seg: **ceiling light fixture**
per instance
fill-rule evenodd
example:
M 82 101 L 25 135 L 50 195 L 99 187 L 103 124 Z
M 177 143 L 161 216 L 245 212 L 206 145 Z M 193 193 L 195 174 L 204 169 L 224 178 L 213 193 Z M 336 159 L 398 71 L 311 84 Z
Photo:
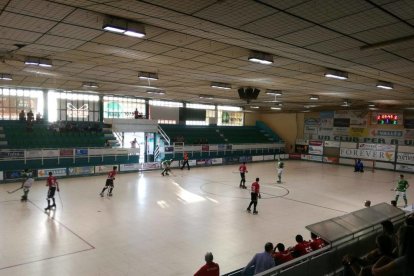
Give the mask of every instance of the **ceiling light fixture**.
M 146 92 L 149 94 L 164 95 L 166 94 L 164 90 L 158 89 L 148 89 Z
M 279 90 L 277 90 L 267 89 L 265 93 L 268 95 L 278 96 L 282 96 L 283 93 Z
M 42 58 L 36 57 L 26 57 L 25 62 L 26 65 L 33 65 L 43 67 L 48 67 L 48 68 L 52 67 L 52 61 L 49 59 Z
M 100 86 L 95 82 L 83 82 L 82 85 L 83 87 L 88 88 L 97 88 Z
M 318 105 L 304 105 L 304 108 L 311 108 L 318 107 Z
M 145 32 L 145 27 L 143 24 L 136 22 L 130 21 L 125 19 L 112 17 L 107 17 L 102 27 L 103 30 L 115 33 L 127 35 L 127 36 L 136 37 L 140 38 L 145 37 L 146 33 Z
M 350 107 L 351 106 L 351 102 L 348 100 L 344 100 L 343 104 L 340 105 L 343 107 Z
M 273 63 L 274 62 L 272 54 L 269 54 L 257 51 L 250 51 L 249 57 L 248 60 L 252 62 L 268 65 Z
M 12 75 L 10 74 L 4 73 L 0 73 L 0 80 L 12 80 Z
M 138 74 L 138 78 L 140 79 L 157 80 L 158 80 L 158 75 L 157 73 L 147 72 L 140 71 Z
M 280 110 L 283 108 L 279 107 L 271 107 L 272 110 Z
M 311 100 L 319 100 L 319 96 L 315 95 L 312 95 L 308 98 Z
M 231 84 L 218 82 L 212 82 L 210 86 L 213 88 L 222 89 L 228 90 L 231 89 Z
M 250 106 L 251 109 L 259 109 L 259 106 Z
M 375 104 L 369 104 L 368 107 L 375 107 Z
M 390 90 L 393 89 L 393 83 L 384 81 L 378 81 L 376 87 L 379 88 Z
M 325 77 L 330 78 L 338 79 L 343 80 L 348 79 L 348 73 L 346 72 L 334 69 L 327 69 L 325 74 L 324 75 Z

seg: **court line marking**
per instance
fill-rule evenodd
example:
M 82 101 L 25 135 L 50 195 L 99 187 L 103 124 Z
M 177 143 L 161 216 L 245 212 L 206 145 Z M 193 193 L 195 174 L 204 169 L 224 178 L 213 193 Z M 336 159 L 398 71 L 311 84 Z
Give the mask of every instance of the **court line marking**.
M 0 270 L 4 270 L 7 269 L 26 265 L 47 260 L 53 259 L 70 255 L 73 255 L 79 253 L 96 249 L 95 246 L 94 246 L 83 238 L 68 227 L 64 224 L 52 216 L 45 214 L 46 215 L 68 231 L 72 234 L 90 247 L 85 249 L 79 250 L 72 252 L 54 256 L 44 258 L 26 262 L 7 266 L 3 267 L 0 267 Z M 44 214 L 44 210 L 34 203 L 32 201 L 28 200 L 27 202 L 31 203 L 32 205 L 38 209 Z M 15 200 L 13 201 L 17 201 L 19 200 Z

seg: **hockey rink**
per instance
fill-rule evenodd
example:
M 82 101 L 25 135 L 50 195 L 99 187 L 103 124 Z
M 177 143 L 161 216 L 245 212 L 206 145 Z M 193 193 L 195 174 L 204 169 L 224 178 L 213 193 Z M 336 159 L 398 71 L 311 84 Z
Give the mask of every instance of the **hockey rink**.
M 222 274 L 245 266 L 254 254 L 263 251 L 264 244 L 269 241 L 275 243 L 282 242 L 287 246 L 295 245 L 294 236 L 301 233 L 306 240 L 310 238 L 305 226 L 319 221 L 338 216 L 363 208 L 364 201 L 370 199 L 373 205 L 384 201 L 389 203 L 394 197 L 393 189 L 400 173 L 380 170 L 355 173 L 351 167 L 300 161 L 286 161 L 281 184 L 276 185 L 276 162 L 252 163 L 247 165 L 246 184 L 249 188 L 256 177 L 260 177 L 262 197 L 258 204 L 259 215 L 249 214 L 246 209 L 250 201 L 250 190 L 239 189 L 240 176 L 238 172 L 238 164 L 180 170 L 174 168 L 170 176 L 161 176 L 159 171 L 138 172 L 116 175 L 114 196 L 101 198 L 99 194 L 105 183 L 106 175 L 87 177 L 59 179 L 61 200 L 56 195 L 57 211 L 45 213 L 47 188 L 44 180 L 35 182 L 29 194 L 29 201 L 25 203 L 20 202 L 21 190 L 10 195 L 6 192 L 19 187 L 20 183 L 0 184 L 0 276 L 41 275 L 77 276 L 102 275 L 193 275 L 204 262 L 204 254 L 208 251 L 212 252 Z M 412 205 L 414 197 L 414 178 L 406 172 L 405 176 L 411 186 L 408 190 L 408 203 Z M 397 205 L 404 205 L 401 197 Z

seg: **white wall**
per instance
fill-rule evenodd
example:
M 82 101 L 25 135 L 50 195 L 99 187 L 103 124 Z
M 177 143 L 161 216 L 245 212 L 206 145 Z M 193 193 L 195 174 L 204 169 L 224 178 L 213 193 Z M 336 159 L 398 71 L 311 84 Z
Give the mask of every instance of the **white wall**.
M 158 119 L 167 120 L 176 120 L 177 124 L 178 123 L 179 119 L 179 108 L 173 107 L 153 106 L 150 105 L 149 110 L 150 108 L 150 118 L 153 120 L 160 120 Z

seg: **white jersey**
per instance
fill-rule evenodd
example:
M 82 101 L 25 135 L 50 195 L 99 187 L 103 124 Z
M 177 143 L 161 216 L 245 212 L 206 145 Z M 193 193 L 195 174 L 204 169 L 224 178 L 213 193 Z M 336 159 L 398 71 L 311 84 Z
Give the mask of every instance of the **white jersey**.
M 34 180 L 33 178 L 29 178 L 26 180 L 25 181 L 23 185 L 24 188 L 31 188 L 32 184 L 33 186 Z

